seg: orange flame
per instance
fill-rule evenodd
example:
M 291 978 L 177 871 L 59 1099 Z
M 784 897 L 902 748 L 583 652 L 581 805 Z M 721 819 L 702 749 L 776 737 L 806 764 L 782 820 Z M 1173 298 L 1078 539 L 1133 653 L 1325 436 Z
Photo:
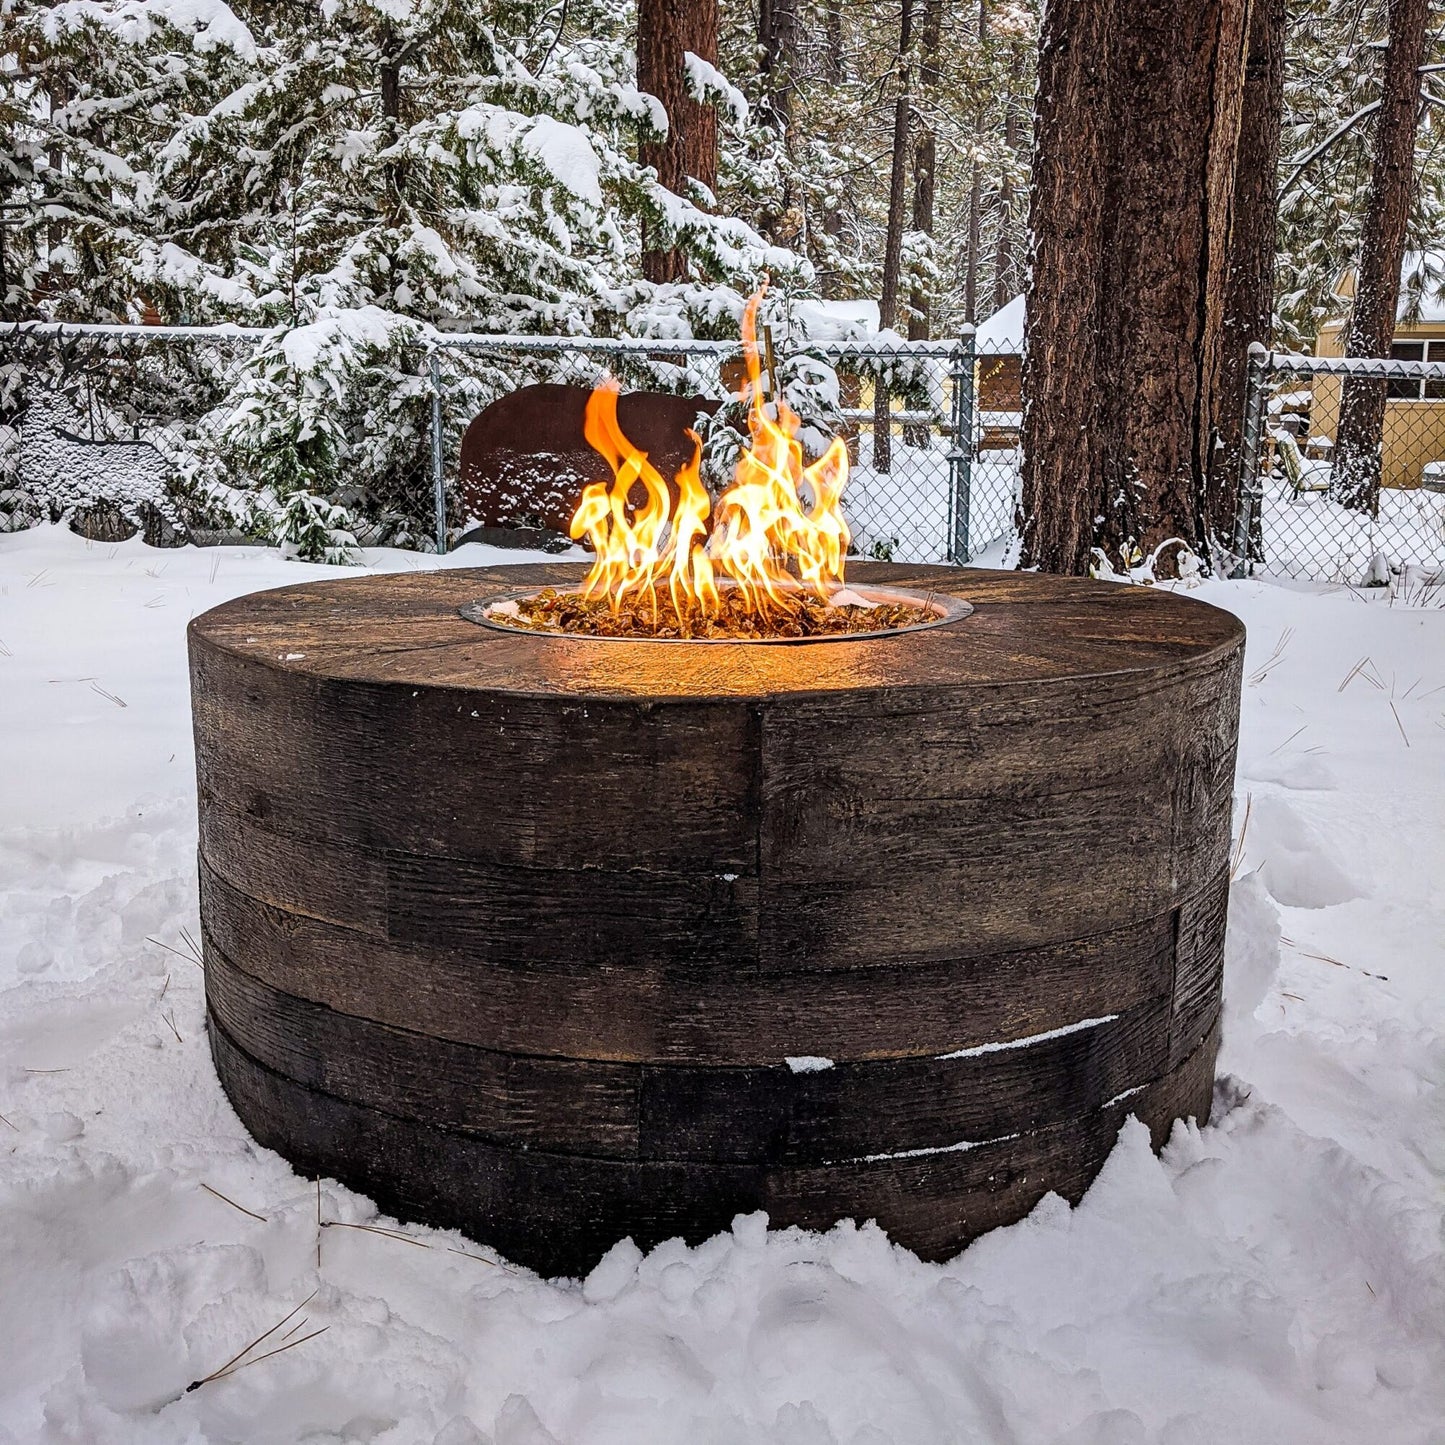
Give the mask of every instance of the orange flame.
M 588 538 L 597 556 L 581 588 L 587 598 L 605 597 L 615 613 L 626 602 L 645 601 L 656 616 L 658 588 L 665 585 L 681 622 L 718 614 L 720 579 L 729 579 L 742 593 L 747 611 L 764 618 L 788 610 L 788 594 L 803 586 L 824 599 L 844 581 L 844 562 L 850 538 L 840 503 L 849 473 L 845 442 L 835 438 L 821 459 L 805 467 L 797 417 L 780 396 L 775 399 L 776 420 L 765 409 L 755 322 L 764 292 L 760 290 L 747 304 L 741 325 L 748 380 L 750 444 L 738 462 L 734 483 L 721 494 L 715 510 L 700 475 L 701 440 L 692 431 L 693 456 L 676 475 L 677 505 L 663 478 L 622 432 L 617 418 L 618 385 L 608 380 L 592 392 L 585 413 L 584 436 L 607 461 L 614 480 L 586 487 L 569 529 L 573 539 Z M 639 482 L 646 494 L 641 505 L 630 509 L 627 496 Z

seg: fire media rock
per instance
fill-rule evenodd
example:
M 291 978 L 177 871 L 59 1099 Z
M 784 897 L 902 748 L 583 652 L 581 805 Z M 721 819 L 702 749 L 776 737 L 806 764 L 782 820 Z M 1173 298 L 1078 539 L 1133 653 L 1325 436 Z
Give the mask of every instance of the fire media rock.
M 302 585 L 243 597 L 196 618 L 190 629 L 206 979 L 213 1051 L 221 1080 L 248 1129 L 306 1173 L 338 1177 L 402 1218 L 459 1228 L 545 1274 L 585 1272 L 618 1238 L 699 1240 L 760 1208 L 776 1227 L 872 1219 L 925 1258 L 947 1258 L 982 1231 L 1023 1217 L 1049 1189 L 1077 1201 L 1132 1112 L 1162 1141 L 1177 1117 L 1207 1118 L 1216 1053 L 1243 631 L 1232 615 L 1166 591 L 1071 579 L 947 568 L 858 565 L 849 581 L 962 598 L 972 614 L 914 633 L 783 646 L 575 639 L 479 627 L 459 610 L 529 585 L 576 586 L 581 566 L 442 571 Z

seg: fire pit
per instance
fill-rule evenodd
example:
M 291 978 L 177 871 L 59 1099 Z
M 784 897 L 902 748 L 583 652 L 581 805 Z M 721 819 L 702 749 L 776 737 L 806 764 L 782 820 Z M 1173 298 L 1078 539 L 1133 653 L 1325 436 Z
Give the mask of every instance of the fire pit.
M 766 1209 L 775 1227 L 872 1218 L 925 1258 L 947 1257 L 981 1231 L 1022 1217 L 1048 1189 L 1078 1199 L 1132 1112 L 1161 1140 L 1178 1116 L 1207 1117 L 1216 1047 L 1242 628 L 1223 611 L 1151 589 L 1010 573 L 874 565 L 849 567 L 849 587 L 909 592 L 934 610 L 930 626 L 792 644 L 558 635 L 472 620 L 518 592 L 581 593 L 580 565 L 410 574 L 292 587 L 235 600 L 191 624 L 203 917 L 212 1045 L 221 1080 L 250 1131 L 308 1172 L 341 1178 L 402 1217 L 460 1228 L 544 1273 L 585 1271 L 616 1239 L 704 1238 L 742 1211 Z
M 584 1271 L 616 1240 L 698 1239 L 761 1207 L 778 1226 L 876 1218 L 899 1241 L 934 1259 L 1029 1210 L 1048 1189 L 1078 1198 L 1132 1111 L 1160 1138 L 1179 1115 L 1208 1116 L 1217 1033 L 1242 630 L 1229 614 L 1174 596 L 1095 582 L 937 568 L 845 567 L 847 451 L 841 440 L 805 464 L 797 419 L 759 372 L 755 297 L 744 318 L 750 436 L 731 485 L 715 497 L 701 479 L 701 443 L 670 482 L 620 430 L 615 384 L 587 400 L 584 433 L 613 475 L 584 487 L 570 529 L 595 552 L 593 565 L 449 572 L 287 588 L 234 601 L 195 620 L 190 635 L 199 786 L 202 913 L 212 1045 L 220 1077 L 247 1127 L 304 1169 L 350 1182 L 402 1216 L 459 1227 L 546 1273 Z

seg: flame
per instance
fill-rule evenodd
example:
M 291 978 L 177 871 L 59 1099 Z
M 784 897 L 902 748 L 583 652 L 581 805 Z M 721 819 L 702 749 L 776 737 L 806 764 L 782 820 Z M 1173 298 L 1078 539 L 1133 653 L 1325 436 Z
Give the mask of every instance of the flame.
M 765 291 L 761 290 L 747 303 L 742 322 L 750 443 L 738 462 L 734 481 L 719 497 L 715 510 L 700 474 L 701 440 L 690 430 L 694 454 L 676 475 L 677 505 L 664 478 L 622 432 L 617 417 L 618 385 L 608 380 L 593 391 L 585 410 L 584 437 L 608 462 L 614 480 L 586 486 L 569 530 L 573 539 L 588 538 L 597 556 L 581 588 L 586 598 L 604 597 L 615 614 L 626 604 L 643 603 L 657 618 L 659 589 L 666 588 L 680 624 L 718 616 L 721 586 L 730 581 L 742 594 L 746 612 L 767 620 L 789 611 L 789 596 L 804 587 L 823 599 L 843 584 L 849 532 L 840 504 L 849 473 L 845 442 L 836 437 L 820 460 L 804 466 L 798 418 L 781 397 L 774 398 L 775 419 L 765 406 L 757 341 L 757 314 Z M 628 496 L 640 482 L 645 496 L 640 506 L 629 506 Z

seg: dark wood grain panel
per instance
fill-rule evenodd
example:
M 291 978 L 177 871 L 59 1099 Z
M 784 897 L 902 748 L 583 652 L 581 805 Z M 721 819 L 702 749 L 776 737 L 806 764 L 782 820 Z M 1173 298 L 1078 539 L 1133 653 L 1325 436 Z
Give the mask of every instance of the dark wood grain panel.
M 344 683 L 257 665 L 227 652 L 198 648 L 193 661 L 193 707 L 199 787 L 205 803 L 329 843 L 506 864 L 756 873 L 756 772 L 745 763 L 758 752 L 756 705 L 736 702 L 574 700 L 379 683 Z
M 599 1059 L 770 1065 L 792 1056 L 819 1056 L 845 1061 L 940 1053 L 1025 1037 L 1169 996 L 1174 978 L 1175 919 L 1172 912 L 1130 927 L 1042 948 L 913 967 L 781 972 L 741 966 L 709 954 L 664 965 L 640 953 L 598 965 L 577 962 L 570 947 L 557 957 L 534 950 L 514 959 L 488 961 L 473 951 L 385 939 L 376 931 L 317 919 L 254 898 L 227 881 L 204 851 L 200 860 L 203 918 L 220 949 L 274 988 L 346 1013 L 500 1051 Z
M 1092 1112 L 1120 1094 L 1159 1078 L 1167 1069 L 1167 1002 L 1161 998 L 1109 1019 L 1031 1042 L 957 1055 L 835 1064 L 830 1068 L 795 1073 L 791 1068 L 692 1068 L 644 1065 L 640 1098 L 640 1145 L 642 1158 L 745 1162 L 762 1159 L 778 1167 L 844 1161 L 874 1155 L 950 1147 L 962 1139 L 987 1139 L 1024 1134 Z
M 1230 880 L 1227 873 L 1221 873 L 1210 888 L 1186 902 L 1179 911 L 1175 976 L 1169 1029 L 1170 1041 L 1169 1058 L 1171 1067 L 1194 1050 L 1200 1039 L 1208 1033 L 1218 1015 L 1222 997 L 1224 948 Z
M 204 934 L 207 1006 L 226 1033 L 253 1058 L 301 1085 L 404 1117 L 489 1137 L 516 1147 L 624 1158 L 637 1158 L 641 1069 L 634 1065 L 500 1053 L 353 1017 L 286 994 L 254 979 L 230 962 Z
M 1204 671 L 1099 680 L 1082 689 L 979 689 L 944 706 L 932 695 L 867 694 L 854 699 L 813 699 L 764 712 L 761 958 L 785 969 L 806 960 L 839 967 L 948 957 L 963 951 L 1018 948 L 1103 930 L 1180 905 L 1215 877 L 1228 842 L 1235 744 L 1224 698 L 1237 690 L 1235 662 L 1225 658 Z
M 621 1064 L 502 1053 L 354 1017 L 280 992 L 236 967 L 207 936 L 204 940 L 209 1008 L 227 1033 L 250 1057 L 299 1084 L 406 1118 L 482 1135 L 502 1145 L 620 1158 L 812 1164 L 901 1149 L 944 1147 L 962 1138 L 991 1138 L 1027 1132 L 1088 1112 L 1166 1071 L 1168 999 L 1047 1038 L 953 1056 L 841 1064 L 801 1073 L 780 1062 L 764 1067 Z
M 826 1227 L 839 1218 L 874 1219 L 897 1241 L 929 1259 L 948 1258 L 985 1230 L 1021 1218 L 1050 1189 L 1075 1202 L 1106 1158 L 1126 1114 L 1140 1116 L 1160 1144 L 1177 1116 L 1208 1117 L 1217 1037 L 1213 1035 L 1172 1073 L 1123 1102 L 1020 1138 L 973 1142 L 967 1148 L 809 1168 L 768 1170 L 760 1166 L 618 1161 L 500 1148 L 487 1141 L 356 1105 L 293 1082 L 253 1061 L 213 1022 L 210 1040 L 219 1075 L 243 1122 L 262 1145 L 283 1151 L 303 1173 L 328 1176 L 355 1187 L 400 1218 L 457 1228 L 545 1275 L 584 1273 L 620 1238 L 630 1236 L 645 1249 L 674 1236 L 697 1242 L 728 1227 L 734 1214 L 766 1208 L 773 1226 Z
M 614 964 L 665 964 L 705 957 L 721 967 L 752 964 L 756 958 L 757 880 L 718 873 L 660 873 L 619 866 L 611 870 L 489 865 L 400 853 L 374 854 L 297 837 L 211 806 L 201 816 L 201 853 L 215 873 L 241 892 L 283 910 L 400 943 L 432 944 L 463 952 L 479 964 L 558 957 L 581 967 Z

